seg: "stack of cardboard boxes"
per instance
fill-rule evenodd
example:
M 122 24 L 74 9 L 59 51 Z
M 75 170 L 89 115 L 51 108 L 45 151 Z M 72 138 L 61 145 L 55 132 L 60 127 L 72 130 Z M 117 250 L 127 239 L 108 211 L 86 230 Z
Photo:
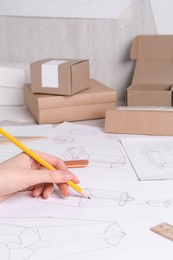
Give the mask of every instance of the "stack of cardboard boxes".
M 73 60 L 45 59 L 47 60 L 36 61 L 30 65 L 31 79 L 31 84 L 25 84 L 24 88 L 25 102 L 28 109 L 39 124 L 50 123 L 59 123 L 65 121 L 74 121 L 92 119 L 101 118 L 105 118 L 105 111 L 108 109 L 112 109 L 116 107 L 117 96 L 116 91 L 108 87 L 93 79 L 90 79 L 89 68 L 89 60 Z
M 106 132 L 117 133 L 142 134 L 165 135 L 173 135 L 173 110 L 172 106 L 173 74 L 173 35 L 163 35 L 165 36 L 157 35 L 151 35 L 149 36 L 136 36 L 132 43 L 130 55 L 131 59 L 135 60 L 135 66 L 132 83 L 127 89 L 126 96 L 126 101 L 127 107 L 121 108 L 114 110 L 110 110 L 106 112 L 105 130 Z

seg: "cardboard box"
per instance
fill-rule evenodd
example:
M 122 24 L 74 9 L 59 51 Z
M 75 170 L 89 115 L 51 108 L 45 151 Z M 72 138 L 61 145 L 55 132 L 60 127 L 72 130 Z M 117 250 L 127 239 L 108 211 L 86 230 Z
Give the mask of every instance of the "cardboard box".
M 69 96 L 47 95 L 40 94 L 36 94 L 32 93 L 30 84 L 26 84 L 24 88 L 24 93 L 27 107 L 34 117 L 39 124 L 50 123 L 58 123 L 66 121 L 74 121 L 92 119 L 101 118 L 105 118 L 105 110 L 113 108 L 116 106 L 117 96 L 116 91 L 93 79 L 90 79 L 90 88 L 79 93 L 75 95 Z
M 88 88 L 89 86 L 89 82 L 90 78 L 89 73 L 89 60 L 70 60 L 48 59 L 41 60 L 30 64 L 31 80 L 31 88 L 33 93 L 53 94 L 58 95 L 71 95 L 79 92 Z
M 148 106 L 148 110 L 143 108 L 134 108 L 120 107 L 117 109 L 106 110 L 105 121 L 105 132 L 111 133 L 132 134 L 154 135 L 167 136 L 172 136 L 173 134 L 173 108 L 167 109 L 162 108 L 158 109 L 150 108 Z
M 136 60 L 134 72 L 131 86 L 127 89 L 126 98 L 126 102 L 127 106 L 172 106 L 172 95 L 173 73 L 173 35 L 156 35 L 154 36 L 151 35 L 147 36 L 136 36 L 131 45 L 130 58 Z

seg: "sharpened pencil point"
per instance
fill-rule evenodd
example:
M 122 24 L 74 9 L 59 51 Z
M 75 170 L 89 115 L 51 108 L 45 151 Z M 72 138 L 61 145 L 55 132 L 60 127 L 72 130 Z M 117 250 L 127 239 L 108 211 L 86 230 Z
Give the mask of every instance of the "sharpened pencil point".
M 84 198 L 89 199 L 91 199 L 91 197 L 87 194 L 85 192 L 81 192 L 81 194 Z

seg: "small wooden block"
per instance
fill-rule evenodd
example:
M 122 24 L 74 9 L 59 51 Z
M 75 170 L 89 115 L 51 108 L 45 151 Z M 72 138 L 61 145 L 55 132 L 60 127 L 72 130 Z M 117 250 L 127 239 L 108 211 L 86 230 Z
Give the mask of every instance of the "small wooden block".
M 151 232 L 152 231 L 172 241 L 173 241 L 173 226 L 165 222 L 162 223 L 151 228 Z

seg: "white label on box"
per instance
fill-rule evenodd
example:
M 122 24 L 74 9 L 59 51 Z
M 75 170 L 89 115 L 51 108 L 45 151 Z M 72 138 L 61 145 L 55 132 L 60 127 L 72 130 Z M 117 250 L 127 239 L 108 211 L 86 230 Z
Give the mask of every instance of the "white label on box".
M 58 66 L 63 63 L 67 62 L 67 60 L 52 60 L 48 62 L 42 64 L 41 68 L 42 86 L 43 87 L 58 88 L 59 77 L 58 72 Z

